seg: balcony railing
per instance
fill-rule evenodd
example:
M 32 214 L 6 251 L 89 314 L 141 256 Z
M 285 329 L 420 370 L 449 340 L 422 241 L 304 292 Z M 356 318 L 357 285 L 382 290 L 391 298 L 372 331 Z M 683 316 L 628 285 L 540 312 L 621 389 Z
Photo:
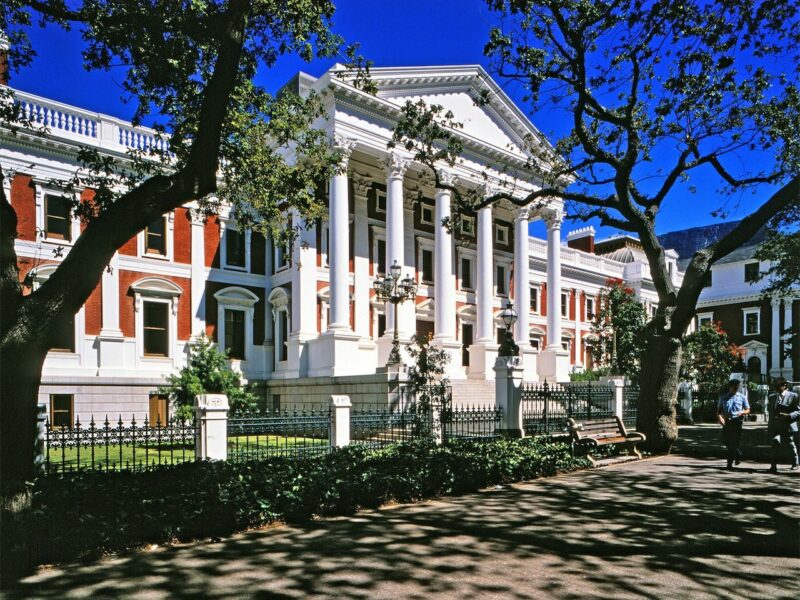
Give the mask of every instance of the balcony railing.
M 572 248 L 561 246 L 561 257 L 562 265 L 568 265 L 583 269 L 605 274 L 612 277 L 623 277 L 625 266 L 624 264 L 599 256 L 592 255 Z M 531 237 L 529 240 L 530 255 L 547 260 L 547 241 Z
M 46 128 L 51 139 L 67 141 L 95 147 L 103 150 L 124 154 L 131 150 L 147 151 L 153 149 L 165 152 L 168 148 L 166 136 L 160 138 L 155 130 L 143 127 L 133 127 L 126 121 L 111 116 L 85 110 L 18 90 L 12 90 L 15 101 L 19 103 L 22 115 L 33 123 Z

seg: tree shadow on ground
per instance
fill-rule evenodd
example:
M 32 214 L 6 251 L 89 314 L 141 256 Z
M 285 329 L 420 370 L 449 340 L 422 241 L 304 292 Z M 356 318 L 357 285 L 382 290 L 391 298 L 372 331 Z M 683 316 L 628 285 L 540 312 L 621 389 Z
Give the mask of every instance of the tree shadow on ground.
M 17 594 L 25 598 L 114 597 L 162 598 L 233 597 L 272 598 L 430 598 L 434 597 L 573 598 L 601 597 L 670 598 L 791 598 L 796 593 L 796 569 L 800 548 L 798 477 L 720 470 L 718 461 L 681 456 L 669 456 L 448 499 L 365 512 L 355 516 L 249 532 L 217 542 L 205 542 L 131 554 L 86 565 L 76 564 L 44 570 L 22 582 Z

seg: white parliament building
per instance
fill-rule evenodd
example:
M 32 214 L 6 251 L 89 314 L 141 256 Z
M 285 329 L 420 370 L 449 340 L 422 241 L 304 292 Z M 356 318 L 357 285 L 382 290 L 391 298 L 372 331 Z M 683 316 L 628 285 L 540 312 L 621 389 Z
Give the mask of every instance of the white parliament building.
M 512 336 L 520 347 L 526 380 L 567 380 L 570 370 L 591 367 L 591 323 L 597 295 L 610 278 L 625 280 L 653 312 L 657 298 L 639 242 L 625 235 L 595 242 L 592 227 L 563 232 L 563 205 L 555 199 L 542 206 L 521 208 L 501 201 L 464 217 L 459 241 L 441 223 L 451 212 L 450 192 L 432 189 L 430 174 L 400 151 L 386 149 L 401 106 L 409 99 L 446 106 L 462 124 L 463 160 L 439 174 L 457 186 L 493 193 L 492 178 L 503 179 L 496 166 L 522 171 L 528 158 L 526 144 L 548 142 L 479 65 L 372 69 L 378 95 L 365 94 L 332 69 L 317 78 L 301 73 L 287 85 L 302 94 L 313 90 L 324 98 L 328 118 L 321 122 L 347 159 L 330 183 L 328 219 L 308 225 L 289 212 L 286 223 L 301 229 L 293 248 L 287 253 L 251 231 L 239 231 L 234 216 L 224 211 L 217 217 L 198 219 L 188 205 L 160 218 L 119 250 L 97 288 L 46 360 L 40 400 L 49 406 L 53 422 L 98 414 L 129 415 L 169 411 L 154 390 L 185 363 L 192 340 L 204 333 L 228 350 L 232 366 L 270 404 L 325 401 L 331 393 L 348 393 L 355 402 L 385 394 L 390 373 L 385 368 L 395 325 L 393 311 L 376 297 L 372 282 L 396 261 L 418 284 L 417 299 L 400 304 L 397 326 L 402 346 L 415 334 L 428 336 L 451 356 L 448 371 L 456 401 L 491 400 L 498 341 L 506 334 L 499 313 L 510 300 L 519 314 Z M 88 145 L 123 162 L 129 150 L 156 143 L 153 132 L 114 118 L 15 90 L 16 97 L 30 116 L 50 129 L 48 138 L 0 130 L 0 164 L 8 177 L 4 185 L 21 222 L 16 246 L 22 276 L 30 274 L 35 286 L 46 279 L 60 259 L 53 251 L 62 247 L 65 255 L 82 230 L 55 181 L 74 175 L 78 148 Z M 529 223 L 544 220 L 547 239 L 530 236 Z M 514 191 L 524 198 L 538 183 L 517 180 Z M 676 252 L 667 252 L 676 282 L 680 281 Z M 472 98 L 488 92 L 490 103 L 479 107 Z

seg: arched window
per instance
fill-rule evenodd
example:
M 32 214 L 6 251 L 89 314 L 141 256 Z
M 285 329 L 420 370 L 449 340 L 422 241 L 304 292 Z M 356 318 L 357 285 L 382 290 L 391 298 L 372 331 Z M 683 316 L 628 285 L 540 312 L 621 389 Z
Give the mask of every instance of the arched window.
M 258 301 L 258 296 L 252 292 L 244 288 L 232 286 L 220 290 L 214 294 L 218 306 L 217 315 L 217 346 L 227 352 L 229 359 L 245 361 L 252 345 L 253 335 L 253 320 L 254 306 Z

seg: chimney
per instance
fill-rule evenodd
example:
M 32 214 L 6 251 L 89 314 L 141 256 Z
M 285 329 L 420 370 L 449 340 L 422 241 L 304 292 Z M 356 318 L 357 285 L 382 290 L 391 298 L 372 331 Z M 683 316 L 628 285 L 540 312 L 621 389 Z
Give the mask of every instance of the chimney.
M 2 31 L 0 31 L 0 85 L 8 85 L 9 81 L 8 49 L 10 48 L 8 39 Z
M 574 230 L 567 235 L 567 243 L 568 247 L 594 254 L 595 249 L 594 241 L 595 233 L 595 229 L 591 226 L 587 226 L 579 229 Z

